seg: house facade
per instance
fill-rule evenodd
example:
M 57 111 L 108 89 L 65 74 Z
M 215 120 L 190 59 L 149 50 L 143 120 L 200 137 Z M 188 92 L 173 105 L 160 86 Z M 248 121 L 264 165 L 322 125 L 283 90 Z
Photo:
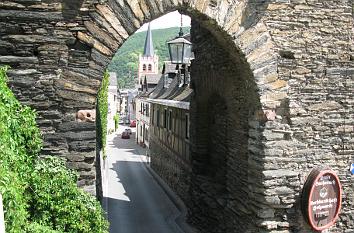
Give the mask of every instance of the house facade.
M 136 129 L 136 142 L 143 147 L 149 147 L 149 137 L 150 117 L 150 103 L 146 102 L 147 96 L 139 95 L 138 96 L 135 101 L 137 110 L 136 113 L 137 120 Z
M 136 114 L 135 107 L 134 99 L 137 94 L 137 93 L 135 90 L 131 89 L 123 89 L 119 91 L 120 96 L 119 94 L 120 102 L 119 106 L 120 122 L 122 123 L 129 124 L 131 120 L 135 120 L 136 116 L 134 115 Z
M 178 101 L 154 100 L 150 99 L 151 109 L 150 134 L 150 140 L 155 142 L 159 144 L 159 147 L 164 146 L 167 153 L 170 154 L 175 154 L 179 156 L 184 161 L 189 164 L 190 160 L 189 151 L 189 137 L 190 139 L 189 130 L 190 126 L 189 107 L 189 102 L 185 102 L 179 103 Z
M 193 91 L 190 86 L 190 77 L 188 72 L 189 66 L 185 67 L 186 70 L 176 69 L 176 65 L 165 62 L 163 70 L 164 72 L 157 87 L 149 96 L 148 102 L 151 104 L 150 123 L 149 153 L 152 159 L 152 168 L 159 173 L 163 173 L 168 183 L 173 186 L 172 188 L 178 192 L 187 188 L 189 179 L 188 175 L 192 168 L 190 149 L 190 100 L 193 94 Z M 184 177 L 178 183 L 173 182 L 177 177 Z M 167 175 L 163 172 L 167 167 L 170 172 Z M 173 165 L 178 164 L 178 166 Z
M 107 132 L 111 132 L 115 131 L 115 124 L 114 117 L 118 112 L 119 107 L 120 103 L 118 96 L 117 78 L 116 73 L 112 72 L 109 73 L 109 74 L 110 79 L 109 77 L 108 96 L 108 105 L 107 124 Z

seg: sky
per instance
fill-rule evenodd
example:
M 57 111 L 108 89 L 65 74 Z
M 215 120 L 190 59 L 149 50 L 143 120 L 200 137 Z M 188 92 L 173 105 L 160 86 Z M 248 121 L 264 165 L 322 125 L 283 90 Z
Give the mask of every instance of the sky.
M 175 27 L 179 27 L 180 25 L 180 14 L 178 11 L 174 11 L 174 12 L 169 13 L 158 18 L 152 21 L 151 22 L 151 29 L 157 29 Z M 191 22 L 191 18 L 189 16 L 183 15 L 182 19 L 183 23 L 183 27 L 188 26 L 190 26 Z M 147 23 L 143 25 L 137 32 L 146 31 L 148 27 L 148 23 Z

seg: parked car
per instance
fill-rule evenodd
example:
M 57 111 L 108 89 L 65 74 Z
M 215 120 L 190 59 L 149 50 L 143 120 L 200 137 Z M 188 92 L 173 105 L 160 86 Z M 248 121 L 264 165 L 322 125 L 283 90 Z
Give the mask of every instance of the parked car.
M 126 131 L 124 132 L 129 132 L 127 133 L 132 134 L 132 130 L 128 128 L 124 130 Z
M 124 139 L 130 139 L 130 135 L 127 131 L 123 131 L 121 135 L 121 138 Z
M 130 127 L 136 127 L 136 120 L 132 120 L 130 123 Z

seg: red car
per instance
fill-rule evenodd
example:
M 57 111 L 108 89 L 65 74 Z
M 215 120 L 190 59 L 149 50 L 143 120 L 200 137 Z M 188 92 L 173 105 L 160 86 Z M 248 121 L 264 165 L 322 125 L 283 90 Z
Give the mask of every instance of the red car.
M 130 123 L 130 127 L 136 127 L 136 120 L 132 120 Z
M 124 139 L 130 139 L 130 135 L 129 132 L 125 131 L 123 131 L 121 135 L 121 138 Z

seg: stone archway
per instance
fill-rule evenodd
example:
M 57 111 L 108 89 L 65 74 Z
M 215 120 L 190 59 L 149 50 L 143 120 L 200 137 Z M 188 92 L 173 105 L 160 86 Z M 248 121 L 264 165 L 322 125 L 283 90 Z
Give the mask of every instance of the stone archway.
M 9 75 L 14 92 L 21 101 L 36 108 L 39 114 L 38 123 L 43 133 L 45 142 L 44 153 L 67 157 L 69 167 L 77 169 L 80 173 L 79 185 L 94 193 L 96 176 L 95 163 L 95 124 L 88 122 L 75 122 L 75 115 L 79 110 L 95 108 L 95 97 L 104 70 L 114 53 L 131 34 L 144 23 L 176 9 L 190 15 L 215 38 L 215 42 L 228 51 L 231 61 L 245 68 L 246 73 L 242 83 L 245 90 L 252 89 L 258 102 L 248 113 L 245 127 L 247 136 L 243 142 L 248 150 L 241 153 L 246 156 L 243 173 L 246 189 L 244 196 L 248 204 L 247 209 L 234 202 L 236 210 L 243 210 L 250 220 L 248 230 L 271 231 L 308 231 L 299 215 L 298 202 L 301 187 L 308 172 L 312 167 L 320 163 L 331 165 L 338 171 L 347 170 L 346 165 L 350 160 L 352 131 L 350 125 L 352 103 L 347 100 L 354 91 L 350 81 L 353 74 L 353 34 L 351 28 L 353 19 L 347 10 L 352 8 L 349 0 L 340 1 L 334 6 L 328 6 L 326 2 L 313 4 L 312 1 L 300 2 L 238 0 L 233 1 L 219 0 L 120 1 L 108 0 L 100 1 L 82 0 L 75 4 L 64 0 L 51 3 L 47 1 L 8 1 L 0 3 L 0 63 L 12 65 Z M 352 229 L 354 225 L 346 216 L 354 211 L 354 205 L 350 197 L 353 193 L 348 173 L 342 173 L 343 188 L 348 195 L 344 200 L 344 211 L 341 226 L 346 229 Z M 312 39 L 317 36 L 321 37 L 321 44 Z M 336 20 L 336 29 L 330 24 Z M 341 90 L 341 95 L 332 90 Z M 198 94 L 201 86 L 196 85 Z M 199 152 L 196 145 L 192 150 Z M 238 102 L 249 101 L 241 98 Z M 285 15 L 289 20 L 283 21 Z M 305 17 L 302 11 L 310 16 Z
M 242 52 L 237 49 L 230 53 L 230 49 L 218 40 L 210 31 L 197 22 L 192 22 L 192 40 L 195 52 L 195 59 L 192 64 L 191 75 L 194 88 L 194 97 L 191 102 L 192 148 L 191 152 L 192 156 L 191 195 L 191 218 L 212 232 L 257 232 L 257 226 L 254 221 L 257 217 L 257 212 L 261 207 L 252 196 L 253 191 L 249 187 L 261 185 L 261 180 L 252 180 L 252 174 L 255 169 L 250 161 L 249 146 L 250 134 L 251 130 L 257 130 L 261 133 L 262 129 L 254 128 L 248 124 L 254 119 L 261 123 L 264 119 L 255 117 L 255 113 L 260 111 L 261 107 L 260 99 L 251 69 Z M 248 208 L 253 205 L 255 209 Z

